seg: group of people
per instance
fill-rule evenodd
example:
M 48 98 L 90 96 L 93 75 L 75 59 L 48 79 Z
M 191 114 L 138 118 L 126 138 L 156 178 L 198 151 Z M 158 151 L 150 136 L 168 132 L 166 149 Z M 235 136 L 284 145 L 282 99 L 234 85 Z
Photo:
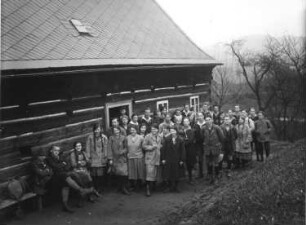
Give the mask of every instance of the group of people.
M 134 114 L 130 117 L 126 114 L 126 110 L 122 108 L 120 117 L 111 119 L 111 127 L 104 132 L 100 124 L 93 125 L 93 132 L 88 136 L 84 148 L 81 142 L 76 142 L 67 157 L 61 150 L 59 146 L 52 146 L 48 156 L 41 154 L 34 160 L 33 167 L 36 175 L 35 188 L 38 193 L 44 193 L 47 182 L 54 183 L 61 187 L 63 206 L 64 210 L 70 212 L 74 211 L 68 206 L 69 189 L 76 190 L 80 197 L 77 205 L 82 206 L 85 198 L 94 202 L 100 195 L 106 182 L 106 177 L 116 177 L 118 185 L 118 190 L 127 195 L 132 191 L 140 190 L 144 185 L 146 196 L 150 196 L 157 183 L 161 185 L 164 192 L 179 192 L 178 183 L 181 177 L 185 176 L 187 170 L 189 184 L 194 184 L 193 171 L 198 164 L 198 178 L 204 178 L 204 165 L 207 171 L 207 177 L 212 185 L 220 176 L 220 171 L 224 166 L 227 175 L 230 176 L 230 172 L 233 167 L 243 167 L 252 161 L 252 150 L 256 151 L 257 160 L 262 162 L 264 149 L 268 158 L 270 149 L 269 138 L 272 126 L 260 110 L 257 114 L 254 108 L 250 109 L 249 113 L 245 110 L 240 110 L 240 106 L 236 105 L 234 111 L 230 110 L 226 113 L 220 112 L 218 106 L 213 106 L 213 111 L 209 111 L 209 103 L 205 103 L 199 112 L 195 112 L 188 104 L 184 105 L 183 110 L 176 110 L 172 115 L 164 109 L 155 112 L 152 118 L 151 108 L 146 108 L 142 117 Z

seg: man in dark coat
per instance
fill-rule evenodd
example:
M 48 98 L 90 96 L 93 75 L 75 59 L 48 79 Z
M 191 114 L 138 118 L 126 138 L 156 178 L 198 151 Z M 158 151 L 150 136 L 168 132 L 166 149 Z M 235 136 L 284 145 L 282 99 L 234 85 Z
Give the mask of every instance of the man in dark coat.
M 183 120 L 183 132 L 184 136 L 183 139 L 185 144 L 186 158 L 186 166 L 188 174 L 189 182 L 189 184 L 194 184 L 192 178 L 192 170 L 193 170 L 196 163 L 196 158 L 195 139 L 195 135 L 194 131 L 191 127 L 190 125 L 190 121 L 188 117 L 185 117 Z
M 153 123 L 153 120 L 151 116 L 151 110 L 148 106 L 148 108 L 146 108 L 144 112 L 144 116 L 140 119 L 139 123 L 141 124 L 145 124 L 147 129 L 146 132 L 146 133 L 150 133 L 151 131 L 151 127 Z
M 197 121 L 194 126 L 193 128 L 195 133 L 195 147 L 197 156 L 198 168 L 198 178 L 203 178 L 203 138 L 201 134 L 201 131 L 205 124 L 204 116 L 202 112 L 198 112 L 197 115 Z
M 222 165 L 224 161 L 227 162 L 227 176 L 230 176 L 230 172 L 233 159 L 233 155 L 235 148 L 235 142 L 237 138 L 237 132 L 235 127 L 231 124 L 231 120 L 229 116 L 227 114 L 224 118 L 224 124 L 221 125 L 221 129 L 222 129 L 224 135 L 223 150 L 224 154 L 223 159 L 220 163 L 220 168 L 222 168 Z
M 220 127 L 214 124 L 212 118 L 208 116 L 205 121 L 206 121 L 206 125 L 203 127 L 202 132 L 204 142 L 203 143 L 204 149 L 204 153 L 208 167 L 208 174 L 210 181 L 211 184 L 214 184 L 216 176 L 217 178 L 218 176 L 219 171 L 218 162 L 219 156 L 221 152 L 222 145 L 224 138 L 223 132 L 222 131 Z
M 161 155 L 161 161 L 163 168 L 163 180 L 169 181 L 168 182 L 168 189 L 166 190 L 170 189 L 170 191 L 178 192 L 178 189 L 177 189 L 180 171 L 183 167 L 185 160 L 185 150 L 184 141 L 179 137 L 178 132 L 176 128 L 171 128 L 170 133 L 171 131 L 171 135 L 165 139 L 164 147 L 162 148 Z

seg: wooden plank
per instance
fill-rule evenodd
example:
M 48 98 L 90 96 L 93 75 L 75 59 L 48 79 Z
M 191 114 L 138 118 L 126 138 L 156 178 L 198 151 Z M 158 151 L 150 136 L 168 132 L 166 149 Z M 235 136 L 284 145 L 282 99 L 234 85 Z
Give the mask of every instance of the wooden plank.
M 31 174 L 31 172 L 30 159 L 29 161 L 21 163 L 16 165 L 12 165 L 12 166 L 0 169 L 0 182 L 4 182 L 10 179 L 18 176 L 19 177 Z
M 6 199 L 2 201 L 1 201 L 0 205 L 0 209 L 3 209 L 15 204 L 19 202 L 18 201 L 11 199 Z M 32 192 L 30 192 L 25 194 L 21 197 L 20 201 L 24 201 L 28 199 L 33 198 L 37 196 L 37 194 Z
M 85 133 L 92 132 L 92 125 L 98 122 L 101 124 L 102 118 L 95 118 L 97 119 L 88 120 L 80 122 L 68 124 L 64 126 L 36 132 L 25 135 L 16 136 L 13 138 L 8 139 L 0 140 L 0 155 L 7 154 L 13 152 L 18 152 L 20 147 L 27 146 L 33 146 L 45 144 L 54 141 L 61 139 L 79 135 Z
M 34 155 L 41 151 L 45 153 L 47 153 L 52 145 L 56 145 L 60 147 L 63 151 L 71 150 L 73 147 L 73 143 L 77 141 L 79 141 L 83 143 L 83 145 L 84 145 L 87 138 L 90 134 L 92 132 L 88 132 L 90 133 L 87 133 L 72 137 L 63 139 L 45 144 L 44 145 L 36 146 L 32 148 L 32 154 Z
M 93 112 L 85 112 L 70 116 L 65 115 L 57 118 L 47 118 L 39 120 L 29 121 L 25 121 L 17 123 L 3 125 L 3 130 L 2 137 L 12 136 L 13 135 L 18 135 L 24 133 L 31 132 L 35 132 L 49 129 L 66 125 L 66 124 L 79 122 L 97 118 L 102 118 L 103 114 L 103 110 L 99 111 Z
M 66 99 L 62 99 L 51 101 L 42 102 L 36 103 L 29 103 L 28 106 L 4 109 L 1 112 L 2 121 L 24 118 L 34 117 L 64 112 L 84 109 L 104 106 L 105 102 L 105 98 L 100 96 L 85 96 L 83 97 L 77 98 L 70 101 Z

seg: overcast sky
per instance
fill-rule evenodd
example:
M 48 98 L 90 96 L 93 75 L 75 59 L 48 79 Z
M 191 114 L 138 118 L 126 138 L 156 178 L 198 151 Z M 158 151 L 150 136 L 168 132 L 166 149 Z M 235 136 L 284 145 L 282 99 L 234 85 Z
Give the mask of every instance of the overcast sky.
M 192 40 L 200 46 L 208 46 L 220 42 L 228 42 L 234 39 L 248 35 L 264 35 L 269 34 L 275 36 L 281 36 L 285 34 L 300 36 L 304 35 L 305 17 L 305 0 L 156 0 L 162 7 Z

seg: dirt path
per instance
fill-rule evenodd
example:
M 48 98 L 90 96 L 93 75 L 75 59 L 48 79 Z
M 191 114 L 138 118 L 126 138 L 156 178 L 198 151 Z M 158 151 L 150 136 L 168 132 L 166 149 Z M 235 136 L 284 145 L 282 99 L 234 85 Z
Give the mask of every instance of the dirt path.
M 166 212 L 172 211 L 184 204 L 202 189 L 208 186 L 203 183 L 203 181 L 194 186 L 187 184 L 186 181 L 182 181 L 179 186 L 181 191 L 180 193 L 165 193 L 159 192 L 153 193 L 151 197 L 144 196 L 144 191 L 127 196 L 117 193 L 111 192 L 105 193 L 100 201 L 93 204 L 88 202 L 82 209 L 76 209 L 76 212 L 72 214 L 65 213 L 61 211 L 61 205 L 57 204 L 47 207 L 41 212 L 37 212 L 27 213 L 25 217 L 21 220 L 12 220 L 7 224 L 12 225 L 65 225 L 69 224 L 78 225 L 95 224 L 104 225 L 134 225 L 132 224 L 143 225 L 157 224 L 161 223 L 160 218 L 163 218 Z

